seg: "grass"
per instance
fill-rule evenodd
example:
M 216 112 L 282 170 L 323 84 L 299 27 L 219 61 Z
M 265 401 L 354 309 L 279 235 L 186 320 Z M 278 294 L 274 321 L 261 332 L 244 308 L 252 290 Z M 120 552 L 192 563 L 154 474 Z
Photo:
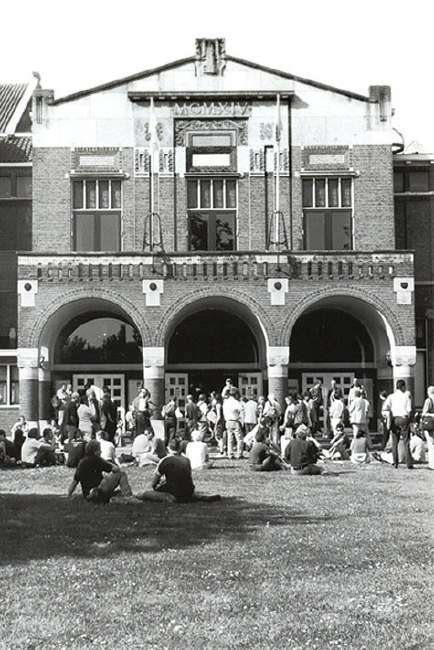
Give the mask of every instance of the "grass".
M 196 488 L 206 493 L 220 492 L 224 498 L 221 503 L 165 504 L 113 501 L 109 506 L 94 506 L 78 498 L 68 500 L 64 497 L 73 469 L 0 470 L 0 649 L 101 648 L 285 648 L 385 650 L 432 648 L 432 530 L 432 473 L 423 468 L 412 471 L 382 466 L 355 468 L 346 463 L 336 466 L 337 477 L 292 477 L 287 473 L 266 474 L 250 473 L 244 461 L 218 460 L 214 469 L 195 475 Z M 149 485 L 151 469 L 126 468 L 134 491 L 142 490 Z

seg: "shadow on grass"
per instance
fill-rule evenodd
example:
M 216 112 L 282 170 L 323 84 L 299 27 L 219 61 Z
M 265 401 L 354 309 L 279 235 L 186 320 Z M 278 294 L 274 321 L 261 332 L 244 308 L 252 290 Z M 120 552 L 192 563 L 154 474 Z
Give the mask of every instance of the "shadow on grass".
M 53 559 L 57 557 L 82 558 L 109 557 L 123 552 L 138 553 L 155 553 L 201 545 L 221 540 L 225 542 L 245 540 L 258 528 L 297 525 L 320 525 L 334 518 L 330 516 L 316 517 L 288 508 L 276 508 L 267 504 L 255 503 L 237 498 L 224 498 L 219 503 L 169 504 L 124 502 L 114 499 L 110 505 L 101 506 L 90 504 L 79 498 L 70 500 L 57 495 L 0 494 L 0 565 L 18 564 L 37 559 Z

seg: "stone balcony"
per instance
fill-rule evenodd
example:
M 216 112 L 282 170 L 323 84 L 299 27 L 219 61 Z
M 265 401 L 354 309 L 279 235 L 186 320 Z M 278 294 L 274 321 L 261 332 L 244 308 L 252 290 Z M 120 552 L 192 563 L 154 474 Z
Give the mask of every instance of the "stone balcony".
M 262 252 L 256 251 L 223 253 L 219 252 L 189 253 L 120 253 L 116 254 L 96 253 L 47 254 L 39 253 L 25 253 L 18 256 L 18 276 L 20 280 L 33 279 L 43 282 L 65 283 L 126 281 L 149 279 L 153 277 L 181 281 L 189 280 L 206 281 L 243 281 L 262 280 L 272 277 L 284 277 L 292 280 L 315 281 L 380 281 L 398 277 L 412 277 L 414 272 L 413 253 L 408 251 L 382 250 L 369 252 L 345 251 Z

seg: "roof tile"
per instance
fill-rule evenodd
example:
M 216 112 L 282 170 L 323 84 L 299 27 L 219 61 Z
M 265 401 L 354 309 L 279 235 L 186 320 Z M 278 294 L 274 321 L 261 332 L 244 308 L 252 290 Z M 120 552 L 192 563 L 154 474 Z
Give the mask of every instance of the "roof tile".
M 0 133 L 4 133 L 8 125 L 16 110 L 18 105 L 22 98 L 27 88 L 27 84 L 0 84 Z
M 18 136 L 12 135 L 5 137 L 0 137 L 0 163 L 17 163 L 32 162 L 32 138 L 29 136 Z

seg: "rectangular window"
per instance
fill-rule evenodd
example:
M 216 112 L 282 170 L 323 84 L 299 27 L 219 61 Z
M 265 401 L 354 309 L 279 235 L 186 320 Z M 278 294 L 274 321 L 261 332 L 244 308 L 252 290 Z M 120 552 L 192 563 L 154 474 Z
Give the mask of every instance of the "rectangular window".
M 0 176 L 0 198 L 10 198 L 12 195 L 12 180 L 10 176 Z
M 304 213 L 304 245 L 306 250 L 352 250 L 352 179 L 337 177 L 315 177 L 303 179 L 302 190 L 302 197 Z
M 187 181 L 187 198 L 189 238 L 189 250 L 196 251 L 205 251 L 209 250 L 222 251 L 230 251 L 236 249 L 236 222 L 237 188 L 236 180 L 221 178 L 209 178 L 205 179 L 192 179 Z
M 19 393 L 18 370 L 17 365 L 0 365 L 0 406 L 13 406 L 19 404 Z
M 188 172 L 229 172 L 236 171 L 236 135 L 235 131 L 219 131 L 213 132 L 204 130 L 202 133 L 192 132 L 187 134 L 186 162 L 186 168 Z
M 32 198 L 32 176 L 21 176 L 17 175 L 16 180 L 16 194 L 17 198 Z
M 121 207 L 122 203 L 121 186 L 121 181 L 112 179 L 75 180 L 72 187 L 74 250 L 78 252 L 99 251 L 115 252 L 121 250 Z
M 424 192 L 429 190 L 429 171 L 412 171 L 408 173 L 408 191 L 413 192 Z

